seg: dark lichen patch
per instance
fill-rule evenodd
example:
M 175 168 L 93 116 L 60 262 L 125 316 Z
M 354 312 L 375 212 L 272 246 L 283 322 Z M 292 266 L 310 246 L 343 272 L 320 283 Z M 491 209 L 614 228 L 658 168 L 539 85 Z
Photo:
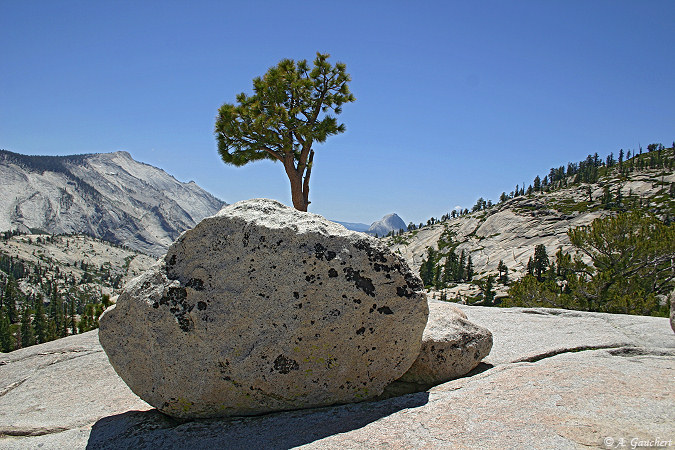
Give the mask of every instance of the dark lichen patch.
M 330 250 L 329 250 L 321 244 L 317 243 L 314 247 L 315 255 L 317 259 L 325 259 L 326 261 L 330 261 L 336 257 L 337 256 L 335 252 Z
M 299 299 L 299 292 L 295 291 L 297 292 L 293 292 L 293 295 L 295 299 Z
M 358 335 L 362 335 L 364 334 L 366 330 L 365 327 L 362 327 L 360 328 L 356 331 L 357 336 Z
M 409 287 L 408 285 L 404 286 L 401 286 L 396 288 L 397 295 L 400 297 L 412 298 L 415 294 Z
M 201 301 L 200 300 L 197 304 L 197 308 L 199 311 L 203 311 L 207 308 L 207 304 L 205 302 Z
M 368 258 L 371 263 L 381 262 L 379 263 L 387 263 L 386 253 L 383 251 L 374 247 L 366 240 L 358 240 L 354 245 L 354 247 L 365 252 Z
M 338 277 L 338 273 L 335 268 L 330 268 L 328 272 L 328 274 L 329 278 L 333 278 Z
M 370 296 L 375 297 L 375 288 L 370 278 L 362 276 L 361 275 L 359 270 L 355 270 L 351 267 L 347 267 L 343 269 L 345 275 L 346 281 L 353 281 L 356 287 L 360 289 Z
M 391 315 L 389 314 L 394 314 L 392 310 L 387 306 L 384 306 L 376 309 L 380 314 Z
M 188 287 L 193 289 L 197 291 L 203 291 L 204 289 L 204 284 L 203 280 L 196 278 L 190 278 L 186 284 L 186 287 Z
M 273 364 L 273 369 L 269 372 L 276 371 L 282 374 L 287 374 L 294 370 L 299 370 L 299 364 L 294 360 L 286 357 L 280 354 L 275 360 Z
M 187 292 L 185 287 L 170 287 L 165 295 L 160 300 L 158 305 L 166 305 L 170 307 L 170 311 L 174 316 L 180 328 L 185 332 L 190 331 L 194 326 L 190 317 L 189 314 L 195 306 L 187 303 Z
M 173 266 L 174 265 L 176 264 L 177 260 L 177 258 L 175 254 L 169 258 L 168 264 Z
M 377 272 L 378 272 L 382 271 L 387 273 L 394 269 L 391 266 L 377 263 L 376 262 L 373 266 L 374 270 Z

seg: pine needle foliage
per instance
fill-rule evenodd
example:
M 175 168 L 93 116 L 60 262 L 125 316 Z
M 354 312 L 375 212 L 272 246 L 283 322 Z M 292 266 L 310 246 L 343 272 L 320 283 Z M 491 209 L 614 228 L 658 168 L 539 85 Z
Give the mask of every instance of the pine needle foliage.
M 578 252 L 572 260 L 572 255 L 557 251 L 555 261 L 547 272 L 539 277 L 530 274 L 512 284 L 504 306 L 541 306 L 602 312 L 662 316 L 667 314 L 668 308 L 661 300 L 675 288 L 675 223 L 667 224 L 650 214 L 637 210 L 597 219 L 587 226 L 570 229 L 568 233 L 571 242 Z
M 332 65 L 328 62 L 329 54 L 318 53 L 312 67 L 304 60 L 297 61 L 285 59 L 269 69 L 266 74 L 253 80 L 253 96 L 242 92 L 236 96 L 236 104 L 225 103 L 220 107 L 215 126 L 215 133 L 221 158 L 227 164 L 242 166 L 251 162 L 265 159 L 282 162 L 290 181 L 293 204 L 296 209 L 306 211 L 309 204 L 309 185 L 314 155 L 313 143 L 324 143 L 328 137 L 345 131 L 345 125 L 338 122 L 335 116 L 341 113 L 343 104 L 356 100 L 347 86 L 351 79 L 343 62 Z

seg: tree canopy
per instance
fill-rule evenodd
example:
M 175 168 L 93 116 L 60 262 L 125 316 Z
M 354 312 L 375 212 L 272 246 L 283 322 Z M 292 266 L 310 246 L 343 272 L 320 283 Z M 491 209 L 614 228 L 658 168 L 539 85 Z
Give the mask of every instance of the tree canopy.
M 675 288 L 674 256 L 675 252 L 675 224 L 667 224 L 654 216 L 637 210 L 597 219 L 589 225 L 571 229 L 567 232 L 571 242 L 580 253 L 573 259 L 571 254 L 564 254 L 561 247 L 555 255 L 555 262 L 549 270 L 537 277 L 534 273 L 530 273 L 512 285 L 505 306 L 544 306 L 604 312 L 649 315 L 666 315 L 668 307 L 660 300 Z M 587 264 L 580 255 L 586 255 Z
M 286 58 L 270 69 L 264 75 L 253 80 L 253 96 L 241 93 L 236 96 L 236 104 L 225 103 L 220 107 L 215 125 L 215 133 L 218 144 L 218 151 L 224 163 L 241 166 L 251 162 L 266 159 L 282 162 L 290 182 L 293 205 L 297 210 L 306 211 L 309 204 L 309 184 L 314 157 L 313 143 L 322 143 L 330 136 L 345 132 L 345 126 L 337 121 L 335 115 L 341 114 L 343 104 L 356 100 L 347 86 L 351 79 L 346 72 L 346 65 L 338 62 L 333 66 L 328 62 L 329 54 L 318 53 L 311 69 L 306 60 L 296 61 Z

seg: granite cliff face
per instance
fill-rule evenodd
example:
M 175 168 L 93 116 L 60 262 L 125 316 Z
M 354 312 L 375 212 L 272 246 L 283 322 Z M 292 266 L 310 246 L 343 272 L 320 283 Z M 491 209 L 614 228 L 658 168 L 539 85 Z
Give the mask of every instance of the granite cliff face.
M 367 233 L 373 235 L 384 236 L 392 231 L 407 230 L 407 227 L 403 220 L 395 213 L 392 213 L 385 216 L 380 220 L 373 223 L 371 225 L 367 231 Z
M 458 256 L 462 250 L 472 258 L 476 279 L 491 274 L 497 274 L 498 261 L 503 260 L 509 270 L 509 279 L 520 279 L 526 271 L 528 259 L 533 256 L 535 247 L 541 243 L 545 246 L 550 258 L 561 246 L 565 252 L 572 250 L 567 231 L 571 228 L 590 224 L 594 220 L 621 209 L 617 206 L 605 207 L 603 197 L 608 190 L 615 197 L 621 189 L 623 205 L 639 204 L 642 209 L 653 212 L 662 217 L 674 214 L 675 203 L 670 186 L 675 182 L 675 173 L 670 169 L 641 171 L 622 176 L 614 174 L 602 178 L 596 183 L 570 186 L 552 191 L 516 197 L 486 209 L 424 227 L 386 240 L 392 250 L 402 256 L 413 270 L 418 272 L 428 246 L 437 250 L 442 246 L 457 244 L 455 252 Z
M 126 152 L 55 157 L 22 155 L 0 150 L 0 178 L 3 182 L 3 194 L 0 198 L 0 231 L 25 227 L 42 230 L 55 234 L 86 234 L 130 247 L 136 250 L 155 256 L 164 254 L 169 245 L 184 231 L 193 227 L 203 218 L 214 214 L 226 204 L 205 191 L 193 182 L 186 183 L 180 182 L 162 170 L 136 161 Z

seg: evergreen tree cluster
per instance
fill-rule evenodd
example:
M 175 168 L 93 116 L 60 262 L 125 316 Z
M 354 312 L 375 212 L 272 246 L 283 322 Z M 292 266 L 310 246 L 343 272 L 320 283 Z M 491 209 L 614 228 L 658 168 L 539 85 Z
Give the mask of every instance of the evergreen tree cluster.
M 110 303 L 110 296 L 101 293 L 102 288 L 117 289 L 122 286 L 123 276 L 134 256 L 127 257 L 123 266 L 113 268 L 109 262 L 97 266 L 84 259 L 76 261 L 72 264 L 55 261 L 52 257 L 46 256 L 49 252 L 33 254 L 38 261 L 27 261 L 0 251 L 0 351 L 6 352 L 98 328 L 98 318 Z M 59 236 L 48 235 L 24 237 L 18 231 L 0 233 L 1 240 L 19 239 L 40 251 L 44 244 L 57 244 L 68 249 L 74 237 L 65 235 Z M 28 285 L 24 293 L 19 285 Z
M 24 295 L 20 290 L 15 279 L 10 275 L 6 281 L 0 297 L 0 350 L 6 352 L 25 347 L 92 330 L 98 327 L 98 319 L 106 307 L 110 305 L 110 297 L 106 294 L 99 298 L 82 292 L 75 296 L 72 292 L 61 292 L 57 285 L 51 286 L 47 299 L 41 294 Z
M 576 251 L 573 256 L 559 248 L 554 260 L 550 262 L 544 246 L 537 246 L 533 257 L 529 260 L 526 276 L 512 284 L 504 306 L 541 306 L 601 312 L 665 316 L 668 312 L 668 306 L 661 300 L 675 288 L 675 268 L 672 261 L 675 250 L 675 224 L 667 224 L 652 215 L 637 210 L 595 220 L 591 225 L 572 229 L 567 232 Z
M 462 250 L 459 255 L 455 252 L 459 243 L 453 242 L 452 234 L 446 228 L 439 239 L 438 244 L 439 249 L 436 250 L 431 247 L 427 247 L 427 256 L 422 261 L 420 269 L 420 276 L 426 288 L 442 289 L 454 283 L 465 282 L 471 281 L 474 275 L 474 269 L 471 255 Z

